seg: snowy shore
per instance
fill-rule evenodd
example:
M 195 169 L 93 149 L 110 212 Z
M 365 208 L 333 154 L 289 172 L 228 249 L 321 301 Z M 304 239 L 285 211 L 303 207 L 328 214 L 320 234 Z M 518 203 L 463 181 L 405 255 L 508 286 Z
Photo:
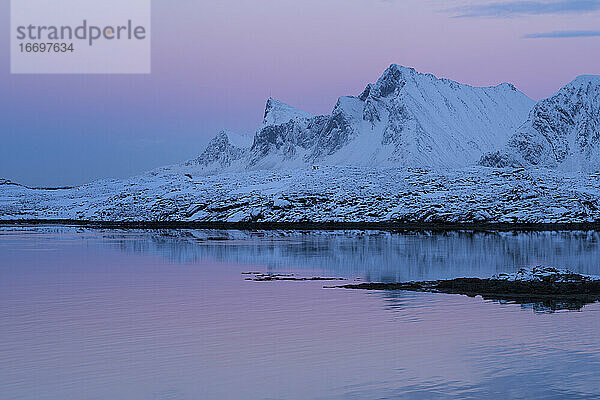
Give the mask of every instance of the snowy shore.
M 317 169 L 271 170 L 202 176 L 191 166 L 179 165 L 155 170 L 140 176 L 119 180 L 104 180 L 73 188 L 51 190 L 30 188 L 4 181 L 0 183 L 0 220 L 58 220 L 132 222 L 281 223 L 346 223 L 483 224 L 592 224 L 600 222 L 600 175 L 585 173 L 570 174 L 548 169 L 497 169 L 476 167 L 454 170 L 431 170 L 412 168 L 321 167 Z

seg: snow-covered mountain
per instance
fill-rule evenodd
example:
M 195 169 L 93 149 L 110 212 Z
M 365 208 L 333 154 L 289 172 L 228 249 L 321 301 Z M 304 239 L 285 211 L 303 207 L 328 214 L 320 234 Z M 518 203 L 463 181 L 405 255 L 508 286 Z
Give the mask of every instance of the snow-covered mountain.
M 392 64 L 375 84 L 370 84 L 358 97 L 340 97 L 331 115 L 314 116 L 272 99 L 268 99 L 263 122 L 254 135 L 239 135 L 226 131 L 220 132 L 199 157 L 187 163 L 160 168 L 128 179 L 102 180 L 74 188 L 51 189 L 31 188 L 0 179 L 0 220 L 170 221 L 235 222 L 292 222 L 527 223 L 600 223 L 600 173 L 593 172 L 600 168 L 600 77 L 583 76 L 576 79 L 553 96 L 533 106 L 532 101 L 509 84 L 483 88 L 472 87 Z M 496 169 L 483 166 L 520 167 Z
M 197 158 L 186 163 L 187 166 L 198 165 L 204 173 L 208 174 L 236 170 L 245 170 L 251 156 L 251 149 L 253 146 L 254 136 L 238 134 L 227 130 L 221 130 L 209 143 L 201 155 Z M 297 109 L 282 102 L 269 97 L 265 108 L 265 112 L 262 124 L 258 131 L 259 133 L 267 127 L 276 126 L 288 123 L 312 119 L 314 115 Z
M 559 168 L 566 171 L 577 171 L 600 170 L 600 76 L 579 76 L 554 95 L 536 104 L 525 123 L 515 132 L 504 149 L 484 155 L 481 160 L 482 165 L 495 167 L 516 166 L 535 166 L 551 168 Z
M 507 82 L 493 87 L 473 87 L 392 64 L 375 84 L 369 84 L 359 96 L 340 97 L 331 114 L 326 116 L 314 116 L 272 99 L 268 100 L 263 123 L 254 136 L 252 144 L 246 147 L 235 145 L 230 134 L 220 133 L 208 146 L 202 155 L 192 162 L 201 166 L 204 172 L 294 168 L 300 168 L 313 165 L 345 165 L 379 167 L 402 166 L 441 167 L 462 167 L 474 164 L 486 153 L 503 148 L 510 136 L 526 117 L 534 102 Z

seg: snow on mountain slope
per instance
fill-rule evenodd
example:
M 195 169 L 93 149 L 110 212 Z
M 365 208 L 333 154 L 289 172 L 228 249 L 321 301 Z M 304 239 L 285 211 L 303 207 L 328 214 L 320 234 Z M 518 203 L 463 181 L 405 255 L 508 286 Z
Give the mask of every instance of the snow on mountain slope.
M 368 86 L 360 96 L 344 103 L 338 103 L 337 114 L 344 116 L 343 121 L 348 123 L 348 129 L 341 128 L 339 132 L 347 132 L 348 143 L 330 143 L 331 135 L 325 134 L 315 153 L 317 159 L 326 154 L 323 160 L 326 164 L 338 165 L 350 161 L 352 165 L 385 166 L 458 167 L 472 164 L 488 149 L 498 148 L 506 143 L 510 131 L 522 121 L 534 102 L 508 84 L 485 88 L 476 88 L 426 74 L 418 73 L 413 69 L 392 65 L 376 83 Z
M 550 98 L 540 101 L 532 110 L 526 122 L 514 133 L 505 149 L 485 155 L 480 161 L 481 165 L 498 167 L 509 166 L 539 166 L 551 168 L 559 168 L 566 171 L 600 170 L 600 76 L 580 76 L 568 84 Z
M 250 135 L 240 135 L 227 130 L 223 130 L 212 139 L 199 157 L 186 163 L 186 165 L 198 165 L 204 174 L 219 173 L 225 170 L 232 171 L 242 171 L 246 169 L 250 160 L 253 156 L 250 151 L 253 146 L 255 137 Z M 271 130 L 264 128 L 276 127 L 282 124 L 293 123 L 300 123 L 315 117 L 314 115 L 297 109 L 280 101 L 269 98 L 266 104 L 263 123 L 258 131 L 268 135 Z M 260 152 L 260 146 L 257 146 L 254 155 Z
M 221 170 L 233 171 L 284 168 L 300 168 L 316 164 L 323 165 L 451 167 L 462 167 L 476 163 L 483 154 L 502 148 L 512 133 L 526 117 L 534 102 L 509 84 L 483 88 L 468 86 L 393 64 L 375 84 L 370 84 L 358 97 L 350 96 L 340 97 L 330 116 L 313 116 L 271 99 L 267 103 L 264 122 L 255 135 L 253 143 L 246 153 L 232 159 L 229 148 L 225 148 L 226 157 L 214 157 Z M 218 153 L 223 144 L 211 143 L 205 152 Z M 209 163 L 204 165 L 205 174 L 215 170 Z
M 252 143 L 252 137 L 248 135 L 241 135 L 228 131 L 223 130 L 211 140 L 203 153 L 197 158 L 186 163 L 186 165 L 198 165 L 207 172 L 216 173 L 220 172 L 222 168 L 237 164 L 241 166 L 243 158 L 248 154 L 249 147 Z
M 278 100 L 272 98 L 268 98 L 266 106 L 263 121 L 263 126 L 283 124 L 291 120 L 298 119 L 311 118 L 315 116 L 310 113 L 300 110 Z

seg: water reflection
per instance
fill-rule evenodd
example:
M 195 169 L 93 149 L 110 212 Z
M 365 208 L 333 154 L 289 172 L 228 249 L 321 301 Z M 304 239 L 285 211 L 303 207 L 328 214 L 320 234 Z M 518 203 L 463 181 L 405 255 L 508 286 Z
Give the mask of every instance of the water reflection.
M 0 389 L 2 400 L 106 399 L 127 400 L 168 399 L 362 399 L 366 398 L 423 399 L 600 398 L 600 304 L 589 305 L 583 313 L 538 314 L 514 304 L 496 303 L 463 296 L 425 293 L 324 290 L 322 282 L 248 282 L 240 273 L 253 270 L 354 277 L 376 280 L 437 279 L 464 275 L 487 275 L 536 263 L 569 266 L 583 273 L 598 274 L 597 234 L 533 233 L 524 235 L 471 233 L 416 233 L 406 234 L 341 232 L 327 233 L 182 231 L 142 232 L 58 228 L 12 229 L 0 230 Z
M 106 231 L 98 232 L 86 231 L 90 234 L 99 234 L 104 242 L 127 252 L 160 254 L 175 263 L 190 263 L 210 260 L 264 267 L 267 272 L 280 272 L 301 270 L 326 272 L 331 275 L 363 278 L 368 281 L 391 282 L 418 280 L 450 279 L 457 277 L 486 277 L 501 272 L 513 272 L 522 267 L 543 265 L 567 268 L 579 273 L 600 275 L 600 234 L 596 232 L 531 232 L 517 233 L 495 232 L 409 232 L 397 233 L 377 231 L 335 231 L 329 232 L 265 231 L 174 230 L 152 231 Z M 65 228 L 58 228 L 63 234 Z

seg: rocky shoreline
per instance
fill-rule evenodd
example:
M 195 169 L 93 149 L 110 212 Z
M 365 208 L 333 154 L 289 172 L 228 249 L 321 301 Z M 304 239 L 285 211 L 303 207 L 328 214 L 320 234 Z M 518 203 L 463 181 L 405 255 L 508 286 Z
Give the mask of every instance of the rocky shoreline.
M 242 273 L 242 275 L 246 276 L 245 280 L 250 281 L 260 282 L 277 281 L 342 281 L 347 279 L 342 278 L 330 277 L 300 277 L 295 274 L 283 274 L 269 273 L 251 272 Z
M 578 310 L 587 304 L 591 304 L 600 301 L 600 277 L 577 274 L 570 271 L 553 268 L 536 267 L 532 269 L 523 269 L 515 274 L 500 274 L 487 279 L 475 278 L 460 278 L 444 280 L 417 282 L 383 283 L 365 283 L 336 286 L 337 288 L 371 290 L 399 290 L 417 292 L 424 292 L 465 295 L 471 297 L 481 296 L 484 300 L 506 301 L 521 304 L 533 304 L 537 303 L 552 310 Z
M 251 231 L 260 230 L 271 231 L 275 230 L 322 231 L 332 231 L 355 230 L 360 231 L 373 230 L 393 232 L 421 232 L 425 231 L 438 232 L 461 231 L 486 232 L 583 231 L 600 231 L 600 222 L 586 223 L 498 223 L 472 222 L 450 223 L 416 222 L 312 222 L 308 221 L 290 222 L 273 222 L 265 221 L 243 222 L 205 221 L 147 221 L 139 220 L 135 221 L 89 220 L 61 219 L 16 219 L 4 220 L 0 219 L 0 226 L 68 226 L 88 228 L 115 229 L 207 229 Z

